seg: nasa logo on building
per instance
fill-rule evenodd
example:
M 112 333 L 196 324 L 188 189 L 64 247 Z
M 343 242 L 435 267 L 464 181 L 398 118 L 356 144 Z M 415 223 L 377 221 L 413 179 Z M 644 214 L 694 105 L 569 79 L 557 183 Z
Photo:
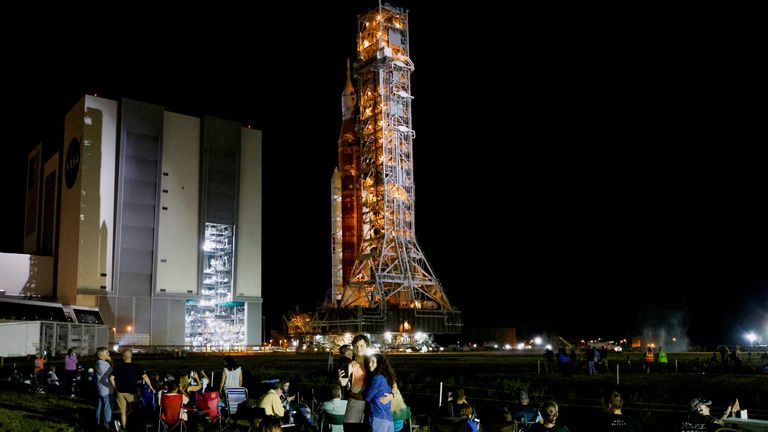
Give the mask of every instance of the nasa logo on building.
M 73 187 L 77 179 L 80 163 L 80 140 L 75 137 L 70 141 L 66 156 L 64 168 L 66 185 L 70 189 Z

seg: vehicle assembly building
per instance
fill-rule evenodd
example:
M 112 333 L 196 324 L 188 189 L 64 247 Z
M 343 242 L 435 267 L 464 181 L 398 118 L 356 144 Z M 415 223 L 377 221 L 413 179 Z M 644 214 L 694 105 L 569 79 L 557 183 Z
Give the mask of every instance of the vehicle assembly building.
M 27 255 L 53 258 L 52 289 L 46 296 L 64 304 L 99 308 L 104 323 L 111 328 L 110 340 L 120 344 L 184 347 L 191 350 L 239 350 L 262 343 L 261 229 L 262 171 L 262 132 L 244 127 L 238 122 L 208 116 L 196 117 L 166 111 L 162 106 L 126 99 L 118 101 L 86 95 L 67 114 L 62 127 L 29 154 L 24 248 Z M 40 258 L 30 259 L 29 273 L 46 280 L 38 269 Z
M 332 286 L 322 309 L 313 315 L 294 315 L 287 321 L 290 334 L 357 332 L 379 333 L 392 332 L 422 332 L 436 334 L 460 333 L 462 324 L 460 312 L 452 306 L 416 239 L 413 149 L 411 75 L 415 67 L 409 56 L 408 12 L 389 5 L 381 5 L 358 19 L 357 60 L 354 67 L 357 86 L 355 90 L 349 65 L 346 85 L 342 93 L 342 123 L 338 146 L 338 167 L 332 179 Z

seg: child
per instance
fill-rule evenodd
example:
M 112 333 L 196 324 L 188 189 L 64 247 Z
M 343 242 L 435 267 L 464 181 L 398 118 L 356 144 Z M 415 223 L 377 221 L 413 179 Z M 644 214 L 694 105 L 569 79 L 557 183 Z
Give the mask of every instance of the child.
M 56 367 L 55 365 L 51 365 L 49 371 L 47 375 L 47 384 L 52 387 L 57 387 L 61 384 L 60 383 L 59 379 L 56 373 Z

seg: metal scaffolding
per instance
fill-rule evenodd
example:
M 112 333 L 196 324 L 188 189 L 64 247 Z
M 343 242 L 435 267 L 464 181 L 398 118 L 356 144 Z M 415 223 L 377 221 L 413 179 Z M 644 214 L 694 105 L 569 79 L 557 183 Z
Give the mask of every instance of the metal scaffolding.
M 203 247 L 203 262 L 199 300 L 187 300 L 185 307 L 185 343 L 191 350 L 198 351 L 206 350 L 227 351 L 245 345 L 245 307 L 243 303 L 233 301 L 234 226 L 225 224 L 206 223 Z
M 361 147 L 360 180 L 360 199 L 362 210 L 362 238 L 358 255 L 341 299 L 340 307 L 395 308 L 452 311 L 451 306 L 420 247 L 416 239 L 414 224 L 414 189 L 412 144 L 415 134 L 412 125 L 410 76 L 414 67 L 409 55 L 408 22 L 407 11 L 388 5 L 382 5 L 360 17 L 357 54 L 359 101 L 358 133 Z

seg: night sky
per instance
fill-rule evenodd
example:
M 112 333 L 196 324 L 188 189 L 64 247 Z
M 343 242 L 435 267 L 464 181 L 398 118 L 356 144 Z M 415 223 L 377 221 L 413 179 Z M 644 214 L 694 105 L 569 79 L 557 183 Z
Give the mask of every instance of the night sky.
M 766 100 L 750 27 L 691 21 L 564 18 L 503 8 L 495 2 L 474 2 L 461 8 L 435 9 L 426 2 L 394 2 L 410 9 L 411 57 L 416 67 L 412 77 L 417 238 L 453 305 L 463 310 L 467 328 L 513 326 L 523 338 L 543 333 L 616 339 L 664 329 L 697 345 L 737 344 L 746 329 L 767 334 L 768 276 L 765 145 L 764 116 L 757 108 Z M 85 92 L 115 99 L 123 97 L 164 105 L 168 111 L 238 120 L 264 130 L 264 291 L 266 315 L 276 329 L 282 315 L 293 309 L 314 310 L 330 287 L 330 177 L 336 162 L 346 58 L 355 56 L 356 17 L 375 2 L 345 0 L 312 4 L 212 10 L 183 18 L 125 16 L 90 21 L 91 31 L 72 31 L 68 23 L 43 24 L 55 36 L 39 44 L 16 38 L 4 58 L 5 136 L 6 169 L 1 171 L 8 201 L 0 234 L 0 251 L 21 252 L 26 154 Z

